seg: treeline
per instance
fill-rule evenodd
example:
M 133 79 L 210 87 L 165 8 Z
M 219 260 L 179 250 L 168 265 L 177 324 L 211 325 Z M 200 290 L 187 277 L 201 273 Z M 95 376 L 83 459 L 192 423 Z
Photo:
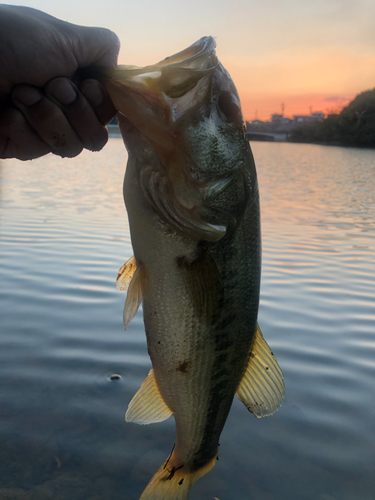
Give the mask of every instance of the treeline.
M 330 114 L 324 121 L 306 124 L 295 127 L 291 132 L 288 139 L 292 142 L 317 143 L 322 144 L 352 146 L 375 147 L 375 89 L 367 91 L 360 94 L 352 101 L 338 114 Z

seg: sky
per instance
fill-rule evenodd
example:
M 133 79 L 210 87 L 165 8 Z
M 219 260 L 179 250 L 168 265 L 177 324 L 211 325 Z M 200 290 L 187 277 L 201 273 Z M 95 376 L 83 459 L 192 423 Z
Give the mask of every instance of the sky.
M 285 116 L 321 111 L 326 113 L 338 111 L 359 93 L 375 87 L 375 0 L 151 0 L 43 0 L 15 2 L 7 0 L 8 4 L 30 6 L 44 11 L 66 21 L 87 26 L 101 26 L 111 29 L 119 36 L 122 46 L 118 63 L 142 66 L 154 63 L 185 48 L 204 35 L 213 35 L 216 39 L 218 57 L 231 75 L 240 95 L 244 117 L 250 121 L 256 118 L 269 121 L 271 114 L 284 112 Z

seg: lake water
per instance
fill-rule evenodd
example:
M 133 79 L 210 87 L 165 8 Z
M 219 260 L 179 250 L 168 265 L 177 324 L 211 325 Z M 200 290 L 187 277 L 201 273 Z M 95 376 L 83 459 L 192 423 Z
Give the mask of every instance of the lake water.
M 174 420 L 142 427 L 124 421 L 125 408 L 150 369 L 140 311 L 125 333 L 122 326 L 123 294 L 116 291 L 115 281 L 118 269 L 132 253 L 121 187 L 127 155 L 120 139 L 112 138 L 102 153 L 84 153 L 74 160 L 64 160 L 51 156 L 26 163 L 11 160 L 0 162 L 1 199 L 0 326 L 0 500 L 137 500 L 152 475 L 170 453 L 175 439 Z M 287 395 L 279 413 L 259 421 L 236 399 L 221 437 L 220 460 L 212 471 L 194 485 L 190 496 L 191 500 L 375 500 L 375 151 L 324 146 L 253 142 L 261 193 L 263 248 L 263 267 L 259 324 L 283 371 Z M 110 380 L 111 374 L 121 374 L 121 380 Z

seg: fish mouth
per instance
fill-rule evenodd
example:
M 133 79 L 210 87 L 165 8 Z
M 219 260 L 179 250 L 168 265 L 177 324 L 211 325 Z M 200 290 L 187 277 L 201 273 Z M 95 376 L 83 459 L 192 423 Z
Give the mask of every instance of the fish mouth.
M 157 101 L 163 101 L 163 97 L 176 98 L 181 97 L 193 88 L 206 76 L 213 73 L 219 63 L 215 53 L 216 42 L 211 36 L 205 36 L 187 48 L 155 64 L 142 67 L 119 65 L 115 70 L 107 72 L 102 80 L 118 110 L 131 121 L 132 110 L 129 114 L 129 95 L 133 96 L 133 100 L 141 99 L 143 107 L 149 101 L 149 107 L 155 110 Z
M 117 110 L 125 117 L 127 122 L 149 140 L 152 145 L 168 150 L 173 149 L 176 136 L 174 124 L 191 108 L 210 100 L 210 84 L 212 75 L 220 64 L 215 53 L 216 42 L 211 36 L 205 36 L 187 48 L 153 65 L 143 67 L 127 66 L 121 65 L 106 74 L 101 80 L 108 92 Z M 125 125 L 122 135 L 126 135 Z
M 209 57 L 213 52 L 216 46 L 216 43 L 213 37 L 209 36 L 205 36 L 200 39 L 187 48 L 173 55 L 166 58 L 150 67 L 158 67 L 160 68 L 168 66 L 174 66 L 183 67 L 191 69 L 200 69 L 207 68 L 210 63 L 215 66 L 217 62 L 216 56 L 214 56 L 215 61 L 210 61 Z
M 155 64 L 142 67 L 119 65 L 112 75 L 113 80 L 120 80 L 124 86 L 131 88 L 147 88 L 151 89 L 154 87 L 150 80 L 157 81 L 159 89 L 168 92 L 175 85 L 180 86 L 188 77 L 188 73 L 195 74 L 195 78 L 198 79 L 208 73 L 213 71 L 217 66 L 218 62 L 215 52 L 216 43 L 213 37 L 209 36 L 205 36 L 200 39 L 187 48 L 171 56 L 169 56 Z M 169 79 L 173 80 L 167 83 Z

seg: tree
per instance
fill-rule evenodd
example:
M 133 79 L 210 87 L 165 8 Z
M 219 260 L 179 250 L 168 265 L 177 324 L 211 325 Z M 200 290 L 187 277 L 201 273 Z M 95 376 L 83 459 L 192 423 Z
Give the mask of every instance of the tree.
M 344 143 L 356 145 L 369 146 L 375 146 L 375 89 L 359 94 L 339 115 L 340 118 L 339 123 L 341 131 L 342 139 Z
M 364 146 L 375 147 L 375 89 L 367 91 L 360 94 L 342 110 L 340 114 L 330 114 L 324 121 L 300 126 L 293 129 L 290 135 L 291 142 L 303 142 L 332 144 L 352 146 Z

